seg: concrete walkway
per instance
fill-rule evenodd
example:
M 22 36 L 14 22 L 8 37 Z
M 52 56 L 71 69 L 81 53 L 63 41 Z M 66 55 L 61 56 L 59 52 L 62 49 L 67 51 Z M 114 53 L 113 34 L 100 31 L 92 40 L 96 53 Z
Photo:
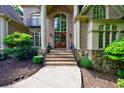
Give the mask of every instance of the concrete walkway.
M 35 74 L 31 76 L 30 77 L 23 80 L 19 82 L 12 85 L 6 87 L 13 88 L 81 88 L 81 77 L 80 68 L 79 70 L 78 66 L 46 66 L 41 69 Z

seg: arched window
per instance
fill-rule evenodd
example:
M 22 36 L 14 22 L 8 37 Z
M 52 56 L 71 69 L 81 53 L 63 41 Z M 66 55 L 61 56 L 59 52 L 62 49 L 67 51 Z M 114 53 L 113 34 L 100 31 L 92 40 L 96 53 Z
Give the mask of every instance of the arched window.
M 101 5 L 96 5 L 94 6 L 93 7 L 93 18 L 96 19 L 105 19 L 106 16 L 104 15 L 106 15 L 105 10 L 105 6 Z
M 66 16 L 64 14 L 61 13 L 57 14 L 54 18 L 54 31 L 59 32 L 65 32 L 66 30 Z

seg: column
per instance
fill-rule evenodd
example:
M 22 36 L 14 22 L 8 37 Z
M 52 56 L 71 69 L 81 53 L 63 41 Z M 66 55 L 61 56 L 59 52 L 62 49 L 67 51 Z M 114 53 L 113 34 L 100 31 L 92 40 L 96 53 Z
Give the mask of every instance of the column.
M 106 12 L 105 10 L 106 14 L 106 19 L 109 19 L 109 5 L 106 6 Z
M 47 6 L 43 5 L 41 7 L 41 49 L 45 49 L 45 33 L 46 19 L 46 7 Z
M 80 49 L 80 20 L 77 20 L 77 35 L 76 33 L 77 37 L 76 35 L 77 39 L 77 43 L 76 41 L 77 45 L 76 43 L 77 46 L 77 49 Z
M 5 21 L 2 17 L 1 20 L 1 24 L 0 27 L 1 25 L 0 29 L 1 27 L 0 32 L 1 43 L 0 41 L 1 45 L 1 49 L 4 49 L 5 47 L 4 42 L 3 44 L 3 39 L 5 35 L 5 29 L 6 31 L 5 26 Z
M 75 21 L 75 17 L 78 13 L 78 6 L 76 5 L 74 5 L 74 14 L 73 12 L 74 20 L 74 42 L 73 42 L 76 49 L 77 47 L 77 36 L 76 38 L 77 34 L 77 22 Z

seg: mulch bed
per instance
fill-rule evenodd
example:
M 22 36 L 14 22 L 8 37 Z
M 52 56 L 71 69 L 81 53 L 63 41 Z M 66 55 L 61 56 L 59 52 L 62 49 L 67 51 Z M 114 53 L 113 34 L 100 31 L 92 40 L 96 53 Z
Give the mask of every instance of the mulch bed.
M 82 68 L 81 67 L 82 79 L 82 84 L 84 88 L 115 88 L 116 87 L 116 83 L 117 77 L 116 76 L 112 74 L 106 73 L 99 71 L 93 70 Z
M 32 59 L 30 59 L 22 61 L 18 61 L 13 59 L 9 59 L 1 61 L 0 62 L 0 86 L 5 86 L 11 84 L 12 84 L 21 80 L 28 77 L 33 74 L 37 72 L 42 66 L 43 65 L 35 64 L 32 62 Z

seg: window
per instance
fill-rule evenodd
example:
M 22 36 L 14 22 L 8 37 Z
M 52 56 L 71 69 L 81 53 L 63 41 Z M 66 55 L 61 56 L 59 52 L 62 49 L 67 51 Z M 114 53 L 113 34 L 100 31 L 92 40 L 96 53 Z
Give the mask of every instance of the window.
M 103 32 L 99 32 L 99 48 L 103 48 Z
M 1 28 L 0 31 L 0 50 L 2 48 L 1 43 L 2 43 L 1 38 L 2 40 L 1 35 Z M 0 20 L 0 29 L 1 27 L 1 18 Z
M 60 13 L 61 14 L 57 14 L 54 18 L 54 31 L 59 32 L 65 32 L 66 30 L 66 16 L 65 15 Z
M 106 32 L 105 37 L 105 46 L 106 48 L 109 44 L 110 40 L 109 34 L 110 36 L 110 32 Z
M 96 5 L 94 6 L 93 7 L 93 18 L 96 19 L 105 19 L 106 16 L 104 15 L 106 15 L 105 10 L 105 6 L 101 5 Z
M 39 13 L 35 13 L 31 15 L 30 21 L 30 25 L 33 26 L 40 26 L 41 24 L 40 14 Z
M 116 36 L 117 32 L 112 32 L 112 42 L 116 40 Z
M 41 33 L 39 32 L 34 32 L 33 35 L 33 47 L 41 47 Z
M 104 25 L 100 25 L 99 28 L 99 48 L 103 48 L 106 47 L 112 42 L 116 40 L 117 40 L 117 27 L 115 25 L 107 24 L 102 24 Z

